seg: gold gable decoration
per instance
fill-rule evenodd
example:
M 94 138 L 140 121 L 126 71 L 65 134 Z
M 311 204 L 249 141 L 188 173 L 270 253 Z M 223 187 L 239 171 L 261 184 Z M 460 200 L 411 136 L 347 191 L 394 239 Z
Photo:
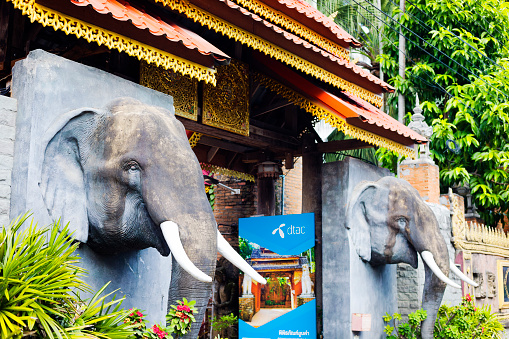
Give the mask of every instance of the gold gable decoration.
M 202 134 L 201 133 L 193 132 L 193 133 L 189 139 L 190 140 L 188 140 L 191 147 L 192 148 L 194 148 L 197 144 L 201 138 L 202 136 Z
M 205 163 L 200 163 L 202 170 L 205 170 L 214 173 L 231 177 L 247 181 L 255 182 L 255 178 L 253 175 L 237 171 L 232 170 L 217 166 Z
M 320 47 L 334 55 L 340 59 L 350 61 L 350 51 L 347 49 L 327 39 L 313 31 L 297 21 L 257 0 L 233 0 L 239 5 L 257 14 L 271 22 L 288 30 L 289 30 L 298 36 Z
M 83 38 L 89 42 L 93 42 L 121 52 L 164 68 L 172 70 L 208 83 L 215 84 L 215 70 L 206 67 L 134 40 L 130 38 L 96 26 L 66 15 L 36 3 L 35 0 L 6 0 L 12 2 L 15 8 L 21 10 L 23 15 L 28 16 L 31 22 L 37 22 L 45 26 L 53 27 L 53 29 L 62 31 L 67 35 L 72 34 L 79 38 Z
M 172 96 L 176 115 L 192 120 L 197 121 L 198 117 L 198 80 L 163 68 L 143 62 L 142 61 L 140 71 L 140 84 L 144 86 Z
M 335 87 L 349 92 L 380 108 L 383 103 L 383 98 L 357 85 L 347 81 L 336 75 L 284 49 L 219 18 L 208 12 L 184 0 L 155 0 L 155 2 L 161 3 L 172 10 L 176 11 L 205 26 L 232 39 L 261 52 L 269 56 L 331 85 Z
M 249 73 L 247 65 L 239 61 L 233 60 L 226 66 L 219 66 L 217 69 L 216 78 L 217 82 L 215 87 L 207 84 L 204 85 L 203 96 L 203 113 L 202 120 L 203 124 L 211 126 L 232 132 L 246 136 L 249 136 Z
M 415 159 L 416 155 L 415 150 L 371 132 L 365 130 L 349 124 L 339 117 L 336 114 L 316 105 L 303 96 L 274 80 L 259 73 L 255 73 L 254 80 L 261 84 L 261 85 L 283 97 L 320 120 L 323 120 L 333 127 L 351 137 L 377 146 L 386 148 L 408 158 Z

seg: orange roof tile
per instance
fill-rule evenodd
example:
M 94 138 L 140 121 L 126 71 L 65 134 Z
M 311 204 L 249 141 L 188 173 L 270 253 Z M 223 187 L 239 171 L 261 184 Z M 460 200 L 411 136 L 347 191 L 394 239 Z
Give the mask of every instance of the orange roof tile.
M 290 69 L 279 63 L 260 54 L 255 54 L 255 58 L 262 63 L 264 67 L 273 72 L 274 76 L 284 83 L 287 86 L 302 94 L 315 104 L 328 110 L 347 122 L 352 125 L 369 131 L 400 143 L 404 145 L 427 142 L 427 139 L 369 103 L 346 92 L 342 92 L 337 96 L 313 84 Z
M 341 93 L 347 98 L 343 99 L 339 99 L 353 111 L 357 113 L 360 120 L 364 123 L 384 128 L 385 130 L 389 130 L 407 138 L 410 138 L 416 142 L 420 143 L 427 142 L 426 138 L 412 130 L 407 126 L 401 123 L 376 107 L 365 101 L 346 92 Z M 349 119 L 347 119 L 348 122 L 358 126 L 359 128 L 360 124 L 355 124 Z
M 303 0 L 260 0 L 264 3 L 278 10 L 311 28 L 314 28 L 325 36 L 333 36 L 337 39 L 345 42 L 354 47 L 359 47 L 363 45 L 331 19 Z M 317 29 L 320 25 L 322 29 Z M 327 30 L 329 34 L 324 34 Z
M 74 4 L 78 6 L 90 6 L 97 12 L 101 14 L 110 14 L 115 19 L 121 21 L 129 21 L 137 28 L 143 30 L 148 30 L 152 35 L 159 36 L 165 36 L 169 41 L 182 43 L 186 48 L 197 51 L 203 55 L 209 55 L 213 57 L 215 61 L 221 64 L 228 63 L 230 59 L 229 56 L 196 34 L 168 20 L 161 20 L 160 18 L 149 15 L 144 11 L 134 7 L 127 2 L 122 0 L 69 0 Z
M 271 29 L 287 40 L 292 42 L 296 45 L 301 46 L 341 66 L 351 70 L 356 74 L 381 87 L 386 91 L 393 92 L 395 89 L 391 86 L 361 67 L 350 61 L 339 58 L 325 50 L 316 46 L 297 36 L 267 21 L 255 14 L 229 0 L 218 0 L 231 8 L 239 11 L 246 16 L 251 17 L 254 21 L 263 23 L 264 26 Z M 330 19 L 326 17 L 318 11 L 316 9 L 315 12 L 309 12 L 318 17 L 319 12 L 324 18 L 321 19 L 324 21 L 329 20 L 339 29 L 346 33 Z M 350 81 L 354 82 L 356 81 L 350 79 Z

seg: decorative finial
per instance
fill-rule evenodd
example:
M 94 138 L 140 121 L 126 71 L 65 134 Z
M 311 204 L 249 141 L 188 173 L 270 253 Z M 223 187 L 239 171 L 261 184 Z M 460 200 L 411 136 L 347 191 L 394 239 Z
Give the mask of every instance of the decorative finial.
M 428 126 L 426 122 L 425 123 L 425 118 L 422 114 L 422 109 L 420 106 L 419 98 L 416 93 L 416 104 L 413 110 L 414 114 L 412 116 L 412 122 L 408 126 L 409 128 L 425 137 L 429 140 L 432 134 L 432 127 Z M 421 158 L 427 159 L 431 160 L 429 149 L 429 143 L 424 144 L 426 145 L 421 146 L 420 157 Z

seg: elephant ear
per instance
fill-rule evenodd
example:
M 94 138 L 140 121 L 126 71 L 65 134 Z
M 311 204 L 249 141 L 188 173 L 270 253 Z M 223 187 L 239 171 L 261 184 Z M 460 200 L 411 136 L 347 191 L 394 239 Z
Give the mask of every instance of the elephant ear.
M 358 254 L 363 260 L 369 262 L 371 259 L 371 241 L 370 226 L 367 217 L 365 204 L 373 195 L 377 188 L 377 185 L 373 182 L 361 182 L 356 186 L 351 194 L 348 202 L 345 227 L 346 227 Z
M 80 242 L 86 242 L 88 238 L 88 221 L 86 195 L 84 176 L 81 162 L 80 147 L 80 140 L 85 140 L 95 128 L 98 113 L 90 109 L 79 109 L 64 114 L 55 120 L 45 135 L 43 141 L 44 156 L 41 167 L 39 185 L 48 213 L 54 221 L 60 220 L 61 228 L 69 222 L 69 230 L 73 233 L 73 237 Z

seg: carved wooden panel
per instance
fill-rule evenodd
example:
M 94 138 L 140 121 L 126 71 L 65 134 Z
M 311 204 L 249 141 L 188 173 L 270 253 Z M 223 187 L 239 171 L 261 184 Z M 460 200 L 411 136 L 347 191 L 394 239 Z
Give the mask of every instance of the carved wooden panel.
M 176 115 L 179 116 L 196 121 L 198 116 L 198 80 L 178 73 L 172 72 L 163 68 L 145 62 L 141 62 L 140 71 L 140 84 L 144 86 L 172 96 Z
M 249 136 L 249 74 L 247 65 L 233 59 L 230 64 L 226 66 L 218 66 L 216 75 L 217 83 L 215 87 L 209 84 L 204 84 L 203 103 L 203 124 L 215 127 L 239 134 Z

